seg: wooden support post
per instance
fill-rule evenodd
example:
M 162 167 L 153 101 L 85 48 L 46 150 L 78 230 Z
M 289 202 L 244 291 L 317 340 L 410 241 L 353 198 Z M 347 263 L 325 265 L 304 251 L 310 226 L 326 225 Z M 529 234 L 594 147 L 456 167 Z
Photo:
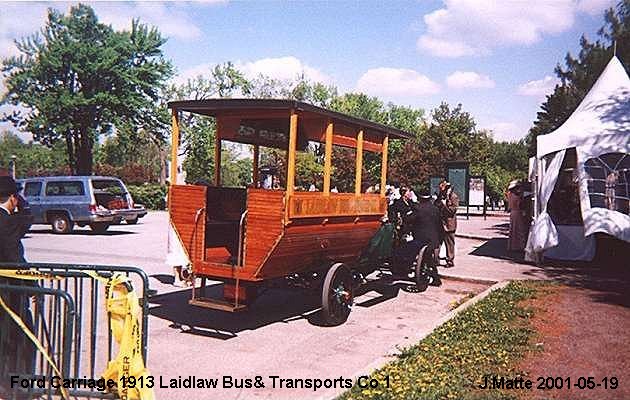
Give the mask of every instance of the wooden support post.
M 363 153 L 363 130 L 359 130 L 357 135 L 356 158 L 356 163 L 355 186 L 355 195 L 360 196 L 362 192 L 362 175 Z
M 220 120 L 218 117 L 216 121 L 215 144 L 215 160 L 214 183 L 218 188 L 221 184 L 221 127 Z
M 290 118 L 290 122 L 289 141 L 287 152 L 287 176 L 286 191 L 287 195 L 291 195 L 294 193 L 295 185 L 295 173 L 297 138 L 298 116 L 296 112 L 292 110 Z
M 387 174 L 388 152 L 388 134 L 383 138 L 382 147 L 382 157 L 381 178 L 380 189 L 381 197 L 385 197 L 387 180 Z
M 255 143 L 253 150 L 253 168 L 252 175 L 254 189 L 259 187 L 259 145 Z
M 323 192 L 324 196 L 330 196 L 330 190 L 332 162 L 333 131 L 333 124 L 332 120 L 329 120 L 327 126 L 325 136 L 325 150 L 324 171 Z
M 171 160 L 169 176 L 170 185 L 176 185 L 177 183 L 178 156 L 179 138 L 180 134 L 179 129 L 179 121 L 177 111 L 176 109 L 172 109 L 172 127 L 171 150 Z

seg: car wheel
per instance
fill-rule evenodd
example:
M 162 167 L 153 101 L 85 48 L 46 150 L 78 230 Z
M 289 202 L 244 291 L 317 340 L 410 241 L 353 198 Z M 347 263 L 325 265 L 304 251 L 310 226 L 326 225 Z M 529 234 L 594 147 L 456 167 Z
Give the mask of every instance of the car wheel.
M 98 223 L 94 223 L 90 224 L 90 227 L 93 232 L 98 233 L 102 233 L 106 232 L 110 225 L 109 223 L 99 222 Z
M 65 214 L 54 214 L 51 219 L 51 225 L 53 233 L 58 234 L 66 234 L 71 232 L 73 228 L 73 224 L 69 217 Z
M 138 223 L 139 218 L 137 217 L 136 217 L 132 219 L 128 219 L 127 218 L 126 223 L 130 225 L 134 225 Z

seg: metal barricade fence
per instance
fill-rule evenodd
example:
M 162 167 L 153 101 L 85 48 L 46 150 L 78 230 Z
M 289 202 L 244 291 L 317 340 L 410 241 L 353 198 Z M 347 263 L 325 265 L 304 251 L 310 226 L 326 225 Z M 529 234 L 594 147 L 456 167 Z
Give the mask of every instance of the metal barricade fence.
M 147 352 L 148 301 L 149 284 L 147 274 L 137 267 L 36 263 L 14 264 L 0 263 L 0 270 L 32 269 L 64 278 L 60 280 L 45 280 L 31 281 L 0 277 L 0 293 L 5 302 L 16 312 L 45 348 L 64 379 L 98 379 L 109 363 L 116 355 L 116 346 L 106 308 L 105 285 L 88 274 L 94 272 L 107 279 L 117 273 L 122 274 L 129 278 L 140 302 L 141 314 L 141 341 L 142 357 L 146 366 Z M 11 376 L 17 376 L 21 379 L 35 379 L 57 375 L 42 353 L 36 348 L 10 316 L 0 306 L 0 389 L 10 398 L 59 398 L 62 393 L 46 384 L 44 388 L 34 387 L 23 388 L 18 384 L 11 388 Z M 69 389 L 70 396 L 85 398 L 116 398 L 111 394 L 92 388 Z

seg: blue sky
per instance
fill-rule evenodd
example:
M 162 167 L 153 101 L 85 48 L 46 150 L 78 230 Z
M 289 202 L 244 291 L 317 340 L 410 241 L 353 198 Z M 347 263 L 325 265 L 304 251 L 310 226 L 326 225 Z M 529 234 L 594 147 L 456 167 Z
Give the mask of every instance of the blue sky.
M 497 139 L 516 140 L 526 135 L 546 94 L 551 92 L 555 83 L 553 68 L 569 51 L 576 54 L 581 34 L 593 39 L 602 23 L 604 10 L 614 4 L 613 0 L 470 0 L 368 1 L 256 1 L 156 2 L 91 2 L 101 20 L 118 28 L 129 27 L 132 16 L 155 26 L 169 39 L 164 48 L 165 56 L 172 60 L 178 71 L 177 82 L 206 72 L 216 63 L 232 61 L 251 77 L 261 73 L 282 79 L 292 79 L 302 72 L 312 79 L 335 85 L 343 92 L 359 90 L 398 104 L 424 108 L 427 112 L 444 100 L 453 105 L 460 103 L 474 116 L 481 128 L 492 129 Z M 4 3 L 0 11 L 0 57 L 16 53 L 12 40 L 35 32 L 43 23 L 47 6 L 66 11 L 72 3 Z

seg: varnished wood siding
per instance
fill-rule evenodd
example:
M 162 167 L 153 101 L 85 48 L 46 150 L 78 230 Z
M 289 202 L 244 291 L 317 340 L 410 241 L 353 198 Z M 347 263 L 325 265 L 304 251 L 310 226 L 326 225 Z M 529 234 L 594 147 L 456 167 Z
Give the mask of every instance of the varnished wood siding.
M 380 226 L 380 219 L 385 210 L 385 200 L 375 195 L 331 194 L 330 198 L 324 198 L 321 193 L 298 193 L 293 196 L 294 201 L 302 203 L 288 213 L 293 217 L 285 221 L 285 192 L 259 189 L 247 189 L 247 211 L 244 250 L 244 264 L 242 268 L 202 259 L 204 244 L 205 212 L 201 212 L 195 228 L 195 216 L 198 210 L 205 206 L 206 195 L 204 186 L 174 186 L 171 193 L 171 217 L 187 249 L 193 258 L 193 268 L 196 274 L 219 278 L 233 279 L 237 277 L 246 281 L 256 281 L 284 276 L 296 272 L 304 271 L 330 261 L 343 262 L 355 262 Z
M 206 193 L 206 189 L 204 186 L 182 185 L 175 185 L 170 187 L 169 200 L 169 214 L 177 232 L 183 243 L 186 250 L 194 265 L 202 260 L 205 249 L 204 239 L 205 235 L 205 225 L 206 217 L 205 213 Z
M 340 216 L 354 216 L 383 215 L 386 210 L 386 200 L 376 194 L 364 194 L 357 196 L 354 194 L 343 194 L 331 193 L 330 196 L 324 196 L 318 192 L 308 192 L 304 193 L 296 193 L 289 198 L 289 218 L 329 217 Z
M 248 189 L 245 246 L 245 252 L 244 256 L 245 264 L 245 270 L 249 272 L 253 275 L 265 261 L 276 245 L 279 241 L 284 231 L 284 218 L 285 206 L 284 204 L 285 192 L 281 191 L 258 189 Z
M 338 222 L 330 221 L 323 224 L 323 219 L 312 220 L 305 224 L 290 225 L 286 227 L 285 232 L 280 241 L 262 267 L 258 272 L 257 276 L 264 279 L 283 276 L 291 273 L 303 271 L 313 267 L 317 267 L 330 261 L 341 262 L 355 262 L 369 241 L 380 226 L 380 216 L 374 217 L 364 217 L 364 221 L 352 222 L 342 220 Z

